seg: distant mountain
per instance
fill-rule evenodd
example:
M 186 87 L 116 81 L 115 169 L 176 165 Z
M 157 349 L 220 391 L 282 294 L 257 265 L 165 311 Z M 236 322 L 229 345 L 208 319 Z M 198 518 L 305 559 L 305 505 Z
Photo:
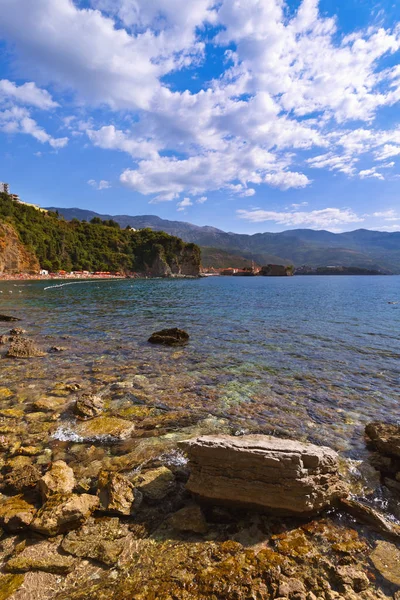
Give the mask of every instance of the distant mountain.
M 161 230 L 178 237 L 187 242 L 193 242 L 206 249 L 204 253 L 208 267 L 214 255 L 216 261 L 222 262 L 224 267 L 237 256 L 242 260 L 254 261 L 259 265 L 271 263 L 282 264 L 292 264 L 296 266 L 307 265 L 314 267 L 331 265 L 357 267 L 387 271 L 400 274 L 400 232 L 388 233 L 363 229 L 337 234 L 322 230 L 301 229 L 284 231 L 279 233 L 260 233 L 252 235 L 229 233 L 213 227 L 201 227 L 185 222 L 165 220 L 153 215 L 136 216 L 122 215 L 102 215 L 94 212 L 76 208 L 52 208 L 47 210 L 57 211 L 68 220 L 76 219 L 89 221 L 94 217 L 99 217 L 104 220 L 112 218 L 123 227 L 130 226 L 137 229 L 149 227 L 157 231 Z M 217 254 L 215 250 L 223 250 L 231 256 Z

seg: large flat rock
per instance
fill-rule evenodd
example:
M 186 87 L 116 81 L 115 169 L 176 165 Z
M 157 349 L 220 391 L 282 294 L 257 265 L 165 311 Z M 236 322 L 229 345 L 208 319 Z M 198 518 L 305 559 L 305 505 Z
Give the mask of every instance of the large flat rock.
M 224 504 L 263 509 L 276 514 L 287 515 L 303 515 L 314 514 L 331 505 L 347 494 L 338 474 L 338 454 L 329 448 L 261 435 L 252 435 L 240 437 L 222 436 L 203 436 L 182 442 L 178 445 L 188 454 L 191 475 L 187 484 L 187 489 L 201 499 L 218 504 Z

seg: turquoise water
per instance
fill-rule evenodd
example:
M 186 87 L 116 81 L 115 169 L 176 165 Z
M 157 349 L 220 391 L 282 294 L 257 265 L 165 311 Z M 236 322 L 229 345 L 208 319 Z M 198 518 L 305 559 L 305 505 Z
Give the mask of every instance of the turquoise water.
M 400 417 L 400 277 L 322 277 L 246 278 L 213 277 L 196 280 L 134 280 L 68 283 L 52 282 L 9 282 L 0 284 L 0 312 L 13 314 L 23 319 L 22 325 L 43 348 L 65 346 L 67 351 L 26 362 L 3 360 L 0 376 L 0 385 L 28 394 L 47 394 L 57 381 L 80 381 L 92 386 L 101 386 L 106 379 L 121 381 L 135 380 L 148 399 L 178 411 L 191 411 L 199 421 L 212 418 L 231 433 L 262 432 L 303 439 L 332 446 L 352 459 L 362 457 L 364 452 L 363 428 L 366 422 L 381 419 L 398 423 Z M 171 326 L 187 329 L 191 342 L 183 349 L 155 347 L 146 342 L 152 331 Z M 0 334 L 11 328 L 1 323 Z

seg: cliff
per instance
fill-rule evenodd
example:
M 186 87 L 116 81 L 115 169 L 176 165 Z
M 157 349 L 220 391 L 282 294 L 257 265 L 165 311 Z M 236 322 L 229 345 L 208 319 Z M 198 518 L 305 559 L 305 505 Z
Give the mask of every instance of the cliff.
M 0 223 L 0 275 L 5 274 L 14 274 L 24 272 L 34 274 L 39 273 L 40 268 L 39 263 L 35 255 L 26 249 L 20 240 L 16 231 L 11 225 L 4 223 Z
M 259 275 L 264 276 L 292 276 L 294 272 L 294 268 L 291 266 L 286 266 L 274 264 L 269 264 L 262 267 Z

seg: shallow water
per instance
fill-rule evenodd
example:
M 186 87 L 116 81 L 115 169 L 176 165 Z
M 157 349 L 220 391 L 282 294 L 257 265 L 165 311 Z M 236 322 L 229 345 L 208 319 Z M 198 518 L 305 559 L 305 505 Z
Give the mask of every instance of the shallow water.
M 364 424 L 372 420 L 399 421 L 400 337 L 400 304 L 388 304 L 400 300 L 400 277 L 322 277 L 248 278 L 213 277 L 196 280 L 142 280 L 71 282 L 9 282 L 0 284 L 0 312 L 13 314 L 24 319 L 20 325 L 45 349 L 55 345 L 67 347 L 66 352 L 28 361 L 3 360 L 1 365 L 0 383 L 26 402 L 50 393 L 57 382 L 78 382 L 93 389 L 102 388 L 109 382 L 127 381 L 157 417 L 157 404 L 174 411 L 176 423 L 168 428 L 169 436 L 184 434 L 196 424 L 196 433 L 203 430 L 221 429 L 235 433 L 262 432 L 302 439 L 331 446 L 351 459 L 362 459 L 366 453 L 363 432 Z M 153 347 L 146 340 L 153 331 L 170 326 L 182 327 L 190 333 L 190 343 L 183 349 Z M 120 394 L 110 400 L 111 413 L 135 420 L 132 402 Z M 193 414 L 193 422 L 187 419 L 179 419 L 179 412 Z M 73 430 L 74 424 L 68 422 L 62 426 Z M 11 328 L 3 323 L 0 334 Z

